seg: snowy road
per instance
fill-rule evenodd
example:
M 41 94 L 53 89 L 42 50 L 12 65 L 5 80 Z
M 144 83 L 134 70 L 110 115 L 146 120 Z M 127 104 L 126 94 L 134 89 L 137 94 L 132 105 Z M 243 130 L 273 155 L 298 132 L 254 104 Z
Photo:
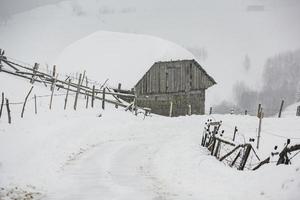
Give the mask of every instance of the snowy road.
M 49 199 L 93 199 L 97 196 L 101 199 L 122 199 L 127 200 L 139 199 L 162 200 L 177 196 L 176 194 L 171 194 L 164 190 L 163 185 L 159 180 L 152 172 L 152 162 L 159 149 L 166 140 L 158 141 L 149 140 L 149 138 L 131 138 L 122 140 L 111 140 L 97 145 L 83 155 L 70 162 L 63 168 L 60 179 L 60 183 L 54 188 L 54 192 L 50 192 Z

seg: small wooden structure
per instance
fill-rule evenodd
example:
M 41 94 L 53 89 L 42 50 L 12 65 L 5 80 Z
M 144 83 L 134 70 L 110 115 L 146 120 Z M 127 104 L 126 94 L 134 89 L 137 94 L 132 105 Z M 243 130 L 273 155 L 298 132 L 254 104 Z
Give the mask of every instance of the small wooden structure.
M 178 116 L 194 114 L 205 114 L 205 90 L 210 87 L 216 84 L 215 80 L 210 76 L 207 73 L 196 60 L 176 60 L 178 61 L 156 62 L 137 83 L 134 88 L 136 97 L 136 102 L 138 106 L 151 108 L 151 112 L 154 113 L 166 116 Z

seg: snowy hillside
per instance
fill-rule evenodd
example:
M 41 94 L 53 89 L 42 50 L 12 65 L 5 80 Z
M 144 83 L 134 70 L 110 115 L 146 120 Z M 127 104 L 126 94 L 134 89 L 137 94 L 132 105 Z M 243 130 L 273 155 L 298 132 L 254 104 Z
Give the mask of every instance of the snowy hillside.
M 24 119 L 19 118 L 23 104 L 11 104 L 12 124 L 7 124 L 7 113 L 5 108 L 0 123 L 0 199 L 73 199 L 96 199 L 100 197 L 104 199 L 155 199 L 194 200 L 203 198 L 216 200 L 223 199 L 250 199 L 295 200 L 300 197 L 299 178 L 300 160 L 298 156 L 292 159 L 292 166 L 275 166 L 275 163 L 271 163 L 256 171 L 239 171 L 217 160 L 204 148 L 200 146 L 204 124 L 209 118 L 223 121 L 222 127 L 225 131 L 224 138 L 232 138 L 234 127 L 238 126 L 239 131 L 236 137 L 237 142 L 243 143 L 257 136 L 258 118 L 249 116 L 233 115 L 189 116 L 171 118 L 153 115 L 144 119 L 142 115 L 136 116 L 129 112 L 125 112 L 122 108 L 116 109 L 112 106 L 107 105 L 105 110 L 101 110 L 101 102 L 97 100 L 94 109 L 85 109 L 86 100 L 82 94 L 79 99 L 77 112 L 72 109 L 74 95 L 70 96 L 67 110 L 63 110 L 64 96 L 64 91 L 55 91 L 56 95 L 63 94 L 54 98 L 52 110 L 49 110 L 49 97 L 50 91 L 41 84 L 35 84 L 26 107 Z M 269 156 L 275 144 L 281 149 L 287 138 L 291 138 L 293 145 L 300 142 L 300 134 L 299 118 L 294 116 L 285 118 L 263 118 L 260 148 L 257 152 L 260 158 L 264 159 Z M 30 83 L 0 72 L 1 88 L 12 103 L 22 102 L 30 87 Z M 34 115 L 34 103 L 33 94 L 40 96 L 37 100 L 38 114 Z M 258 165 L 256 160 L 252 165 Z
M 87 76 L 92 79 L 102 81 L 109 79 L 108 84 L 116 88 L 119 82 L 128 89 L 131 89 L 137 82 L 148 70 L 155 62 L 185 59 L 194 59 L 194 56 L 188 51 L 176 44 L 159 38 L 145 35 L 119 33 L 99 31 L 76 42 L 66 48 L 55 62 L 59 68 L 66 73 L 87 71 Z
M 298 102 L 289 106 L 285 109 L 283 110 L 282 115 L 284 117 L 294 117 L 296 115 L 297 107 L 300 106 L 300 103 Z
M 24 120 L 17 116 L 22 106 L 12 106 L 13 124 L 9 125 L 5 117 L 0 119 L 0 188 L 0 199 L 13 199 L 30 194 L 36 199 L 96 199 L 100 197 L 104 199 L 172 199 L 176 200 L 213 199 L 279 199 L 298 199 L 300 195 L 299 158 L 293 160 L 293 165 L 276 167 L 274 163 L 267 165 L 257 171 L 238 171 L 225 165 L 209 155 L 208 151 L 200 146 L 203 124 L 209 117 L 222 121 L 226 137 L 232 137 L 234 126 L 239 126 L 238 140 L 256 136 L 257 117 L 234 116 L 230 115 L 196 116 L 172 118 L 162 117 L 154 115 L 143 120 L 142 116 L 137 116 L 109 106 L 105 111 L 84 108 L 85 100 L 81 98 L 78 111 L 74 112 L 70 107 L 64 112 L 62 108 L 63 97 L 55 97 L 53 110 L 48 110 L 48 98 L 42 98 L 38 100 L 39 110 L 37 115 L 33 114 L 33 101 L 28 102 Z M 291 119 L 265 119 L 262 134 L 262 148 L 259 155 L 263 158 L 269 154 L 274 144 L 281 146 L 285 142 L 285 138 L 291 136 L 299 137 L 300 128 L 298 124 L 299 119 L 295 117 Z M 275 137 L 269 133 L 281 134 L 281 137 Z M 95 107 L 100 108 L 99 101 Z M 298 141 L 292 138 L 293 144 Z M 102 117 L 97 117 L 101 113 Z

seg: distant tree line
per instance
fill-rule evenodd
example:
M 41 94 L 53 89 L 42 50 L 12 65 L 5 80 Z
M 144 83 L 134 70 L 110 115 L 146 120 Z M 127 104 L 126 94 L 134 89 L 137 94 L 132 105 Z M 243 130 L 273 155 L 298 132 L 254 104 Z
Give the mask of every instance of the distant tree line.
M 276 114 L 279 110 L 280 103 L 283 98 L 285 101 L 284 107 L 294 103 L 300 100 L 300 48 L 299 50 L 282 53 L 268 59 L 265 64 L 262 76 L 263 83 L 262 84 L 262 88 L 259 90 L 254 90 L 249 87 L 243 82 L 239 82 L 234 85 L 233 89 L 234 93 L 235 103 L 225 101 L 215 107 L 214 110 L 217 113 L 229 113 L 229 111 L 233 109 L 238 113 L 248 110 L 250 114 L 254 114 L 257 109 L 257 105 L 261 103 L 264 109 L 264 113 L 268 116 Z

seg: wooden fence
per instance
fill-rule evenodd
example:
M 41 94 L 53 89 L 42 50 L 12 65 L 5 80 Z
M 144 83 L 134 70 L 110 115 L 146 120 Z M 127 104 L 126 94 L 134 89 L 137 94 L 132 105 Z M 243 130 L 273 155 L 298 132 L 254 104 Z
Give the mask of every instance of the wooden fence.
M 225 134 L 224 131 L 219 131 L 223 121 L 212 122 L 210 119 L 206 124 L 203 133 L 201 144 L 201 146 L 206 147 L 210 151 L 211 155 L 216 157 L 219 161 L 227 163 L 230 167 L 234 167 L 239 170 L 243 170 L 246 168 L 251 170 L 255 170 L 266 164 L 271 162 L 271 157 L 267 157 L 267 158 L 261 161 L 259 157 L 253 147 L 251 143 L 236 144 L 235 139 L 237 131 L 237 127 L 235 127 L 233 136 L 232 140 L 224 139 L 223 135 Z M 287 140 L 285 147 L 280 151 L 271 152 L 270 154 L 271 156 L 278 155 L 278 160 L 276 160 L 276 165 L 285 164 L 290 164 L 292 159 L 300 153 L 300 144 L 295 144 L 290 146 L 290 139 Z M 254 142 L 253 137 L 248 140 Z M 254 160 L 249 158 L 250 154 Z M 294 155 L 291 154 L 294 152 Z
M 244 170 L 247 164 L 250 155 L 252 152 L 257 161 L 261 161 L 250 143 L 241 144 L 237 144 L 233 141 L 227 140 L 223 138 L 224 132 L 219 130 L 222 124 L 221 120 L 217 122 L 208 121 L 205 126 L 202 138 L 201 145 L 209 150 L 212 156 L 214 156 L 219 160 L 226 163 L 231 167 L 235 167 L 239 170 Z M 235 127 L 233 140 L 235 136 L 237 130 Z M 247 168 L 250 169 L 251 162 Z
M 98 100 L 102 101 L 102 109 L 105 109 L 105 103 L 109 103 L 115 105 L 115 107 L 123 107 L 126 111 L 130 110 L 135 112 L 135 114 L 142 113 L 146 116 L 152 111 L 147 108 L 143 108 L 139 107 L 135 104 L 135 100 L 136 96 L 132 90 L 127 90 L 121 89 L 121 84 L 118 85 L 118 88 L 109 87 L 105 85 L 108 79 L 97 89 L 95 85 L 90 84 L 85 71 L 83 74 L 79 74 L 79 78 L 74 80 L 69 75 L 63 79 L 58 76 L 57 70 L 55 65 L 50 73 L 43 72 L 39 70 L 39 64 L 37 63 L 30 67 L 24 65 L 10 59 L 4 55 L 4 51 L 0 49 L 0 72 L 1 72 L 28 80 L 31 84 L 38 83 L 42 84 L 46 87 L 50 88 L 51 93 L 50 98 L 49 109 L 51 109 L 54 96 L 55 96 L 55 91 L 61 90 L 65 90 L 65 97 L 64 108 L 65 110 L 69 99 L 68 97 L 72 91 L 75 96 L 73 105 L 73 109 L 76 110 L 79 95 L 83 95 L 86 100 L 86 108 L 91 100 L 90 106 L 94 108 L 94 101 Z M 2 92 L 2 98 L 0 110 L 0 117 L 1 117 L 3 106 L 6 105 L 8 111 L 10 111 L 9 106 L 10 104 L 8 99 L 4 99 L 4 95 Z M 33 88 L 33 85 L 25 98 L 24 102 L 22 102 L 23 106 L 21 114 L 21 117 L 23 117 L 26 103 L 31 92 Z M 36 102 L 36 96 L 35 99 Z

